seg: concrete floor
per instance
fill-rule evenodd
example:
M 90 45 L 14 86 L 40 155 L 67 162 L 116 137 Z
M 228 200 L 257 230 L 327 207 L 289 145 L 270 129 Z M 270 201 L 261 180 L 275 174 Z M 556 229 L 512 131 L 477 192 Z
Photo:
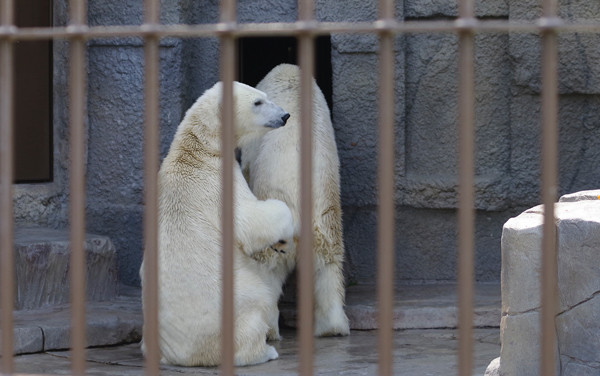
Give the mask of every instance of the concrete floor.
M 394 344 L 394 374 L 419 376 L 434 375 L 455 375 L 457 362 L 456 351 L 458 344 L 456 326 L 458 315 L 456 304 L 456 284 L 401 285 L 396 287 L 393 323 L 395 331 Z M 143 358 L 137 343 L 141 337 L 142 315 L 139 289 L 122 287 L 119 299 L 102 303 L 87 303 L 87 328 L 88 344 L 94 348 L 87 349 L 88 375 L 109 376 L 143 375 Z M 377 320 L 376 288 L 372 285 L 356 285 L 347 288 L 346 309 L 353 330 L 349 337 L 319 338 L 315 340 L 314 375 L 376 375 L 377 369 Z M 69 351 L 60 351 L 69 347 L 70 314 L 67 306 L 37 311 L 18 311 L 15 317 L 15 343 L 19 353 L 34 353 L 15 357 L 16 373 L 64 375 L 70 373 Z M 482 376 L 489 362 L 500 355 L 499 332 L 501 298 L 499 283 L 476 284 L 475 305 L 475 330 L 474 375 Z M 294 307 L 283 303 L 281 313 L 286 326 L 282 329 L 283 341 L 273 343 L 280 355 L 279 359 L 261 365 L 239 368 L 238 375 L 296 375 L 298 368 L 298 344 L 294 328 L 296 316 Z M 217 368 L 190 368 L 162 366 L 162 375 L 179 375 L 184 374 L 217 375 Z
M 455 375 L 457 362 L 456 351 L 458 343 L 455 329 L 411 329 L 396 331 L 394 339 L 394 375 L 420 376 L 435 375 Z M 353 331 L 349 337 L 323 338 L 316 339 L 315 346 L 314 375 L 377 375 L 377 345 L 376 331 Z M 87 350 L 87 365 L 88 375 L 99 376 L 124 376 L 143 375 L 143 357 L 137 344 L 95 348 Z M 237 374 L 250 376 L 267 375 L 296 375 L 298 371 L 298 344 L 294 329 L 287 329 L 282 332 L 284 337 L 282 341 L 273 343 L 280 355 L 279 359 L 259 365 L 237 368 Z M 14 359 L 17 373 L 29 373 L 62 375 L 70 373 L 69 351 L 49 351 L 42 353 L 18 356 Z M 475 330 L 474 375 L 482 376 L 490 361 L 500 355 L 499 328 L 481 328 Z M 216 368 L 161 366 L 161 375 L 217 375 L 220 371 Z

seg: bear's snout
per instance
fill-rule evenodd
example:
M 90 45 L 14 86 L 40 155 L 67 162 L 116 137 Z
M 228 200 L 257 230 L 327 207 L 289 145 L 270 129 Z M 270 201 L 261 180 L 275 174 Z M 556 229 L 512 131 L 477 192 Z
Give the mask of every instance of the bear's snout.
M 287 121 L 290 117 L 290 114 L 289 113 L 285 113 L 282 117 L 283 125 L 285 125 Z

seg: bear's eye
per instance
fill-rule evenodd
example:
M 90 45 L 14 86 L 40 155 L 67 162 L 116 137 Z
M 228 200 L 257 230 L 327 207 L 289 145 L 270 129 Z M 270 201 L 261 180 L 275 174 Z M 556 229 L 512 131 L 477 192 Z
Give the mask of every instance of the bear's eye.
M 260 100 L 256 100 L 254 103 L 255 106 L 259 106 L 263 104 L 263 101 L 259 99 Z

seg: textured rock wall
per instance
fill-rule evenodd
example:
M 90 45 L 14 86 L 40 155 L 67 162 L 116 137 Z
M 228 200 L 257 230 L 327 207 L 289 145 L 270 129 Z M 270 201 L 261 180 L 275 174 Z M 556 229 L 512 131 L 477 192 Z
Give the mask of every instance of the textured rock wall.
M 396 162 L 397 278 L 403 280 L 453 280 L 456 274 L 457 138 L 457 37 L 451 34 L 409 34 L 396 37 Z M 377 134 L 377 101 L 378 75 L 377 40 L 375 36 L 332 35 L 333 95 L 332 113 L 341 161 L 342 197 L 344 208 L 344 225 L 349 279 L 372 281 L 376 274 Z M 514 212 L 508 194 L 511 182 L 508 176 L 510 169 L 510 68 L 508 50 L 508 34 L 482 34 L 477 37 L 477 210 L 477 279 L 482 280 L 497 280 L 499 276 L 499 242 L 502 223 Z M 443 18 L 451 19 L 457 15 L 456 3 L 442 1 L 397 1 L 396 18 L 424 21 Z M 324 21 L 373 21 L 377 16 L 376 2 L 351 1 L 335 5 L 319 2 Z M 478 5 L 477 14 L 482 17 L 508 17 L 508 7 L 506 1 L 485 1 Z
M 456 274 L 457 138 L 457 37 L 451 33 L 403 34 L 396 37 L 396 128 L 397 278 L 403 280 L 453 280 Z M 539 38 L 533 34 L 505 33 L 479 33 L 476 38 L 476 195 L 477 222 L 476 239 L 476 277 L 480 280 L 498 280 L 500 273 L 500 238 L 502 225 L 508 218 L 539 202 L 540 69 Z M 92 232 L 111 236 L 119 253 L 119 276 L 124 283 L 137 284 L 142 251 L 143 184 L 142 178 L 143 112 L 143 43 L 137 38 L 89 41 L 88 55 L 88 228 Z M 340 157 L 348 279 L 355 281 L 372 281 L 376 274 L 377 94 L 378 47 L 376 36 L 335 34 L 331 36 L 333 95 L 332 114 Z M 600 52 L 599 34 L 564 34 L 560 40 L 561 107 L 560 194 L 600 186 L 600 72 L 597 63 Z M 186 109 L 219 78 L 218 44 L 217 38 L 162 39 L 161 44 L 161 154 L 165 156 L 173 134 Z M 17 186 L 15 215 L 19 223 L 62 227 L 68 224 L 68 122 L 67 87 L 68 47 L 65 42 L 55 41 L 54 101 L 55 179 L 51 184 Z M 162 2 L 162 23 L 213 23 L 218 21 L 218 1 L 169 0 Z M 237 10 L 239 22 L 284 22 L 297 20 L 297 1 L 240 1 Z M 316 19 L 324 21 L 374 21 L 378 15 L 376 1 L 316 1 Z M 89 24 L 141 24 L 142 2 L 89 1 Z M 537 0 L 478 0 L 475 14 L 486 19 L 532 19 L 541 14 Z M 457 16 L 456 3 L 442 0 L 396 0 L 396 18 L 414 20 L 452 19 Z M 600 6 L 594 1 L 560 1 L 560 15 L 571 20 L 600 18 Z M 67 17 L 66 1 L 54 1 L 55 25 L 65 25 Z

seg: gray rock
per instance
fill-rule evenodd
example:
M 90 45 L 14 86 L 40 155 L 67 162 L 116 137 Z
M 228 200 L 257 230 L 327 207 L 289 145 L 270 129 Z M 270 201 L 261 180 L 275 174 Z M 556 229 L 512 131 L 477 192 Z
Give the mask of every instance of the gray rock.
M 556 319 L 557 349 L 557 365 L 563 364 L 563 371 L 569 369 L 568 374 L 578 374 L 575 369 L 597 369 L 600 362 L 600 324 L 600 271 L 597 267 L 600 263 L 600 201 L 595 193 L 581 192 L 570 196 L 555 205 L 555 215 L 557 219 L 558 243 L 558 280 L 559 312 Z M 508 221 L 504 227 L 502 239 L 502 307 L 503 315 L 501 323 L 502 351 L 502 375 L 537 375 L 539 371 L 540 340 L 541 336 L 539 324 L 541 249 L 543 214 L 543 206 L 537 206 Z
M 515 315 L 503 315 L 500 328 L 501 332 L 501 376 L 536 376 L 540 375 L 540 370 L 539 359 L 541 351 L 540 316 L 540 312 L 536 310 Z M 557 362 L 556 366 L 558 372 L 559 363 Z M 558 347 L 556 351 L 558 354 Z
M 571 358 L 567 356 L 561 357 L 562 369 L 561 376 L 596 376 L 600 374 L 600 364 L 596 364 L 595 366 L 582 364 L 576 359 Z
M 588 200 L 600 200 L 600 190 L 589 190 L 587 191 L 582 191 L 570 194 L 564 195 L 560 197 L 559 202 L 570 202 Z
M 487 368 L 486 369 L 484 376 L 500 376 L 500 357 L 498 357 L 491 361 Z
M 527 211 L 515 218 L 509 219 L 503 227 L 502 240 L 502 270 L 501 274 L 502 290 L 502 309 L 503 315 L 516 314 L 530 311 L 540 307 L 540 274 L 539 265 L 541 265 L 540 255 L 541 243 L 541 226 L 538 206 Z
M 565 356 L 582 365 L 587 366 L 600 366 L 600 291 L 597 291 L 592 298 L 579 303 L 574 307 L 558 315 L 556 323 L 559 346 L 561 356 Z
M 559 299 L 559 312 L 564 312 L 589 300 L 596 294 L 600 292 L 600 270 L 598 266 L 600 262 L 600 200 L 594 201 L 584 201 L 561 203 L 557 204 L 557 211 L 559 238 L 559 259 L 558 278 L 560 294 Z

